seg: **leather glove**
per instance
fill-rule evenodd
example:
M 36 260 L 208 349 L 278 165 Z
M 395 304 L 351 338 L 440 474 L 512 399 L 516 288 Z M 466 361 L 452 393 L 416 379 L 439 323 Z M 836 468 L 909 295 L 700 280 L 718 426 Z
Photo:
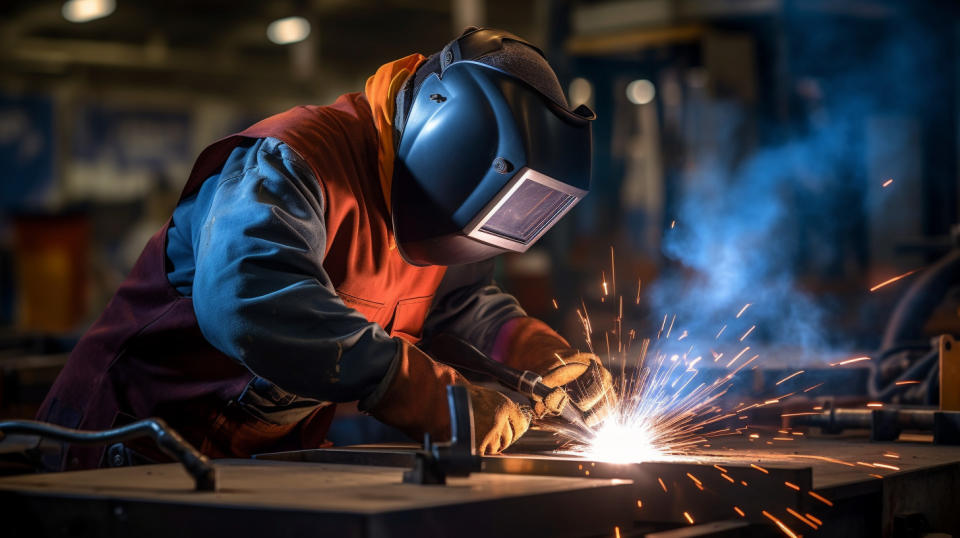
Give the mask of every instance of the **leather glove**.
M 494 390 L 475 385 L 469 385 L 467 390 L 470 394 L 474 416 L 474 426 L 476 446 L 479 454 L 495 454 L 503 451 L 521 437 L 528 430 L 531 418 L 529 408 L 523 409 L 504 395 Z
M 530 370 L 542 376 L 544 385 L 561 388 L 563 392 L 555 391 L 537 403 L 534 409 L 535 416 L 539 418 L 560 413 L 567 402 L 562 393 L 583 413 L 586 424 L 592 427 L 602 422 L 617 405 L 617 396 L 614 389 L 610 372 L 603 367 L 597 356 L 591 353 L 581 353 L 571 348 L 566 341 L 542 321 L 527 316 L 508 321 L 499 331 L 494 353 L 495 358 L 514 368 Z
M 472 384 L 454 369 L 433 360 L 418 348 L 399 339 L 399 352 L 380 386 L 359 404 L 361 408 L 379 420 L 397 428 L 415 439 L 428 432 L 435 441 L 449 440 L 451 435 L 450 416 L 445 387 L 452 384 L 466 385 L 470 394 L 474 418 L 474 432 L 475 446 L 481 454 L 500 452 L 519 438 L 528 429 L 530 417 L 516 404 L 498 392 Z

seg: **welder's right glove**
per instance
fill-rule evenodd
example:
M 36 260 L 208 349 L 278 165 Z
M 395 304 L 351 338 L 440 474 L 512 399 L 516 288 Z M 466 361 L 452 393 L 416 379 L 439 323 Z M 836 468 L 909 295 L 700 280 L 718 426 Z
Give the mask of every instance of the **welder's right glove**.
M 505 396 L 497 391 L 476 385 L 469 385 L 468 390 L 470 394 L 474 415 L 474 425 L 478 454 L 496 454 L 506 449 L 523 435 L 529 427 L 531 418 L 529 408 L 522 408 Z
M 617 397 L 610 372 L 604 368 L 596 354 L 575 351 L 562 337 L 541 321 L 531 317 L 521 317 L 509 321 L 500 329 L 494 351 L 495 358 L 514 368 L 533 371 L 541 376 L 544 384 L 557 389 L 545 398 L 537 400 L 534 410 L 537 417 L 558 414 L 565 405 L 574 404 L 582 413 L 587 426 L 594 426 L 602 422 L 616 407 Z
M 445 387 L 455 383 L 467 386 L 473 408 L 475 445 L 480 454 L 499 453 L 521 437 L 529 427 L 530 415 L 499 392 L 472 384 L 453 369 L 433 360 L 417 347 L 400 340 L 400 351 L 384 380 L 371 396 L 362 401 L 360 407 L 379 420 L 397 428 L 414 438 L 418 438 L 428 432 L 435 441 L 449 440 L 451 435 L 450 415 Z

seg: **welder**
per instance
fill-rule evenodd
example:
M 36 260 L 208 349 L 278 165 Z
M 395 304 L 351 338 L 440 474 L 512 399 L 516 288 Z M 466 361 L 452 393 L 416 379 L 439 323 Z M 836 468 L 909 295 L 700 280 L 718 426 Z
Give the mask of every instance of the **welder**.
M 526 432 L 531 419 L 555 412 L 560 405 L 576 405 L 591 424 L 601 420 L 609 407 L 613 393 L 610 375 L 593 354 L 579 352 L 541 321 L 532 318 L 492 281 L 492 258 L 502 252 L 523 252 L 589 191 L 592 110 L 584 106 L 570 110 L 556 76 L 540 50 L 517 36 L 497 30 L 470 28 L 430 58 L 415 54 L 382 66 L 367 81 L 364 92 L 343 95 L 330 106 L 301 106 L 271 117 L 211 145 L 200 154 L 170 220 L 152 239 L 100 317 L 80 340 L 40 410 L 39 419 L 78 429 L 104 429 L 149 416 L 161 416 L 209 457 L 246 457 L 257 452 L 322 447 L 337 402 L 358 401 L 359 409 L 417 438 L 427 432 L 440 441 L 451 434 L 444 387 L 465 384 L 472 399 L 477 447 L 481 453 L 499 453 Z M 467 381 L 460 373 L 432 359 L 417 343 L 441 332 L 454 334 L 506 364 L 539 373 L 547 385 L 561 388 L 565 398 L 537 402 L 530 412 L 501 393 Z M 102 449 L 68 446 L 50 467 L 73 469 L 104 465 Z

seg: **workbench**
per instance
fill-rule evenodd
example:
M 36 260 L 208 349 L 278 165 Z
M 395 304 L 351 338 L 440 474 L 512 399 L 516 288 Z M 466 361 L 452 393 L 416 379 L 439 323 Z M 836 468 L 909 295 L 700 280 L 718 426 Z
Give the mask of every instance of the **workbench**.
M 114 536 L 178 538 L 224 536 L 232 537 L 329 536 L 362 538 L 422 536 L 505 537 L 612 535 L 614 526 L 630 524 L 629 479 L 597 479 L 481 473 L 462 478 L 450 477 L 446 486 L 426 486 L 401 483 L 403 468 L 248 460 L 220 460 L 216 462 L 218 490 L 214 492 L 193 491 L 193 480 L 177 463 L 46 474 L 22 475 L 0 479 L 0 505 L 5 536 Z
M 926 522 L 932 531 L 960 533 L 960 448 L 920 442 L 869 443 L 864 432 L 829 436 L 811 433 L 786 443 L 735 435 L 686 456 L 635 464 L 617 464 L 554 453 L 548 433 L 532 432 L 503 455 L 482 457 L 481 471 L 464 478 L 449 477 L 447 486 L 403 484 L 401 473 L 414 464 L 416 444 L 373 445 L 258 455 L 254 460 L 216 460 L 219 488 L 216 492 L 191 492 L 192 479 L 176 464 L 158 465 L 0 478 L 0 502 L 6 523 L 26 535 L 113 536 L 342 536 L 548 536 L 781 536 L 770 515 L 798 534 L 848 538 L 905 536 L 905 529 Z M 816 532 L 790 511 L 815 524 Z

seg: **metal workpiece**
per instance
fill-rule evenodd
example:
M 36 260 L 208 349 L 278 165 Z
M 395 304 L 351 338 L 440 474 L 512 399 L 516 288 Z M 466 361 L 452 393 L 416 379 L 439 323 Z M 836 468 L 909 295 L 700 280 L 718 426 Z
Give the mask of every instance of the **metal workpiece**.
M 567 536 L 572 537 L 611 535 L 615 525 L 625 529 L 631 520 L 628 480 L 532 476 L 480 473 L 465 477 L 448 477 L 448 487 L 413 485 L 400 480 L 404 468 L 330 464 L 311 464 L 250 460 L 217 460 L 221 487 L 218 492 L 192 492 L 192 478 L 176 463 L 0 478 L 0 506 L 4 507 L 4 532 L 12 536 L 65 536 L 79 529 L 91 536 L 174 536 L 181 538 L 292 536 L 325 536 L 375 538 L 420 536 L 495 537 Z
M 694 460 L 673 462 L 615 463 L 593 461 L 571 456 L 543 454 L 513 454 L 482 457 L 482 472 L 527 476 L 579 477 L 593 479 L 627 479 L 634 483 L 624 499 L 633 509 L 633 521 L 660 524 L 688 524 L 685 512 L 697 521 L 710 521 L 738 517 L 733 509 L 735 505 L 749 513 L 747 520 L 759 523 L 765 522 L 760 512 L 773 506 L 794 507 L 806 505 L 805 492 L 811 489 L 812 477 L 810 468 L 800 463 L 786 463 L 760 471 L 743 462 L 722 465 L 726 472 L 722 473 L 711 464 Z M 332 463 L 349 463 L 374 466 L 397 465 L 411 465 L 415 462 L 413 450 L 399 447 L 384 448 L 368 447 L 310 450 L 273 454 L 258 455 L 258 459 Z M 784 487 L 786 482 L 797 485 L 803 492 Z
M 106 445 L 142 437 L 150 437 L 164 453 L 180 463 L 193 478 L 195 489 L 199 491 L 215 491 L 217 486 L 216 470 L 207 458 L 192 446 L 161 418 L 149 418 L 113 429 L 100 431 L 77 430 L 46 423 L 26 420 L 0 421 L 0 434 L 19 434 L 22 446 L 23 436 L 33 436 L 35 442 L 34 447 L 40 447 L 43 439 L 49 439 L 66 443 L 82 445 Z
M 780 535 L 764 512 L 780 519 L 801 535 L 810 530 L 788 510 L 804 515 L 809 514 L 823 522 L 816 535 L 848 538 L 890 536 L 895 520 L 907 512 L 924 514 L 933 529 L 960 529 L 960 514 L 952 490 L 960 479 L 960 455 L 955 448 L 918 443 L 869 442 L 864 438 L 804 437 L 772 444 L 746 436 L 732 437 L 700 449 L 690 455 L 659 461 L 625 464 L 596 461 L 556 453 L 547 436 L 534 431 L 504 454 L 482 457 L 482 473 L 522 475 L 526 477 L 549 476 L 600 479 L 621 478 L 633 481 L 631 488 L 621 491 L 632 508 L 635 528 L 662 530 L 673 528 L 700 527 L 709 522 L 736 521 Z M 256 458 L 305 462 L 346 463 L 371 466 L 388 465 L 412 466 L 414 446 L 395 444 L 312 450 L 260 455 Z

